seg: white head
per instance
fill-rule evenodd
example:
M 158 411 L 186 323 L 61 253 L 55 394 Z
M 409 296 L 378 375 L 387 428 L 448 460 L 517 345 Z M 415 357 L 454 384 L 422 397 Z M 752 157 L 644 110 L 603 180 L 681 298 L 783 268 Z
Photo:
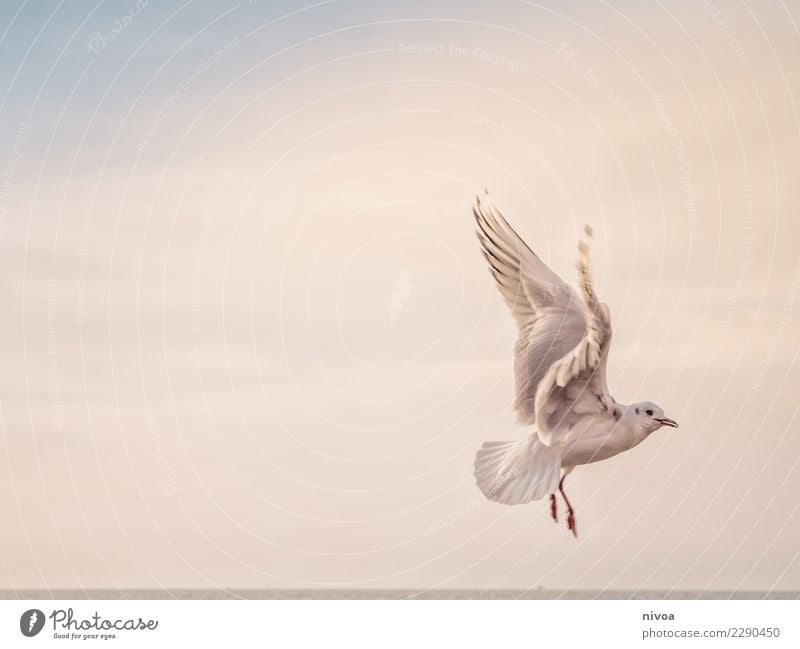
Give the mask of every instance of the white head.
M 665 416 L 663 409 L 654 403 L 645 401 L 633 404 L 628 408 L 629 413 L 647 435 L 664 426 L 678 427 L 677 422 Z

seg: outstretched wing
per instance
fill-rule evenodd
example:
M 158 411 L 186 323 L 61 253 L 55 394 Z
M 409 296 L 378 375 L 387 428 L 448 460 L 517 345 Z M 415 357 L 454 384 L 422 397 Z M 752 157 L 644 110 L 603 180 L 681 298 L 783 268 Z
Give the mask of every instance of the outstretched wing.
M 614 418 L 614 402 L 608 391 L 606 380 L 606 362 L 612 334 L 609 308 L 604 304 L 600 303 L 593 288 L 589 264 L 589 246 L 585 240 L 578 245 L 580 254 L 578 265 L 580 284 L 584 300 L 587 328 L 585 334 L 570 352 L 551 365 L 538 385 L 535 399 L 536 425 L 540 439 L 547 445 L 569 443 L 570 433 L 580 420 L 588 416 Z M 587 237 L 591 237 L 591 230 L 587 225 L 586 230 Z
M 501 294 L 511 311 L 519 330 L 515 353 L 516 410 L 520 424 L 533 424 L 536 419 L 535 403 L 538 385 L 553 364 L 567 354 L 584 339 L 587 331 L 585 308 L 575 291 L 541 261 L 506 221 L 491 201 L 487 193 L 482 199 L 479 195 L 473 210 L 478 226 L 478 236 L 484 256 L 488 262 Z

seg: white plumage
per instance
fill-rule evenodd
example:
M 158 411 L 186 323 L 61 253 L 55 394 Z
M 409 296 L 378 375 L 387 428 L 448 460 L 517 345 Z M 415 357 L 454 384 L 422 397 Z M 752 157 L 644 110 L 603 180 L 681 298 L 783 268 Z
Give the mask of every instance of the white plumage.
M 578 271 L 581 296 L 545 265 L 515 232 L 492 203 L 487 194 L 482 198 L 478 195 L 474 209 L 481 250 L 489 265 L 497 285 L 517 324 L 518 332 L 514 363 L 516 391 L 515 407 L 520 425 L 534 425 L 537 431 L 525 440 L 504 442 L 487 442 L 478 452 L 475 463 L 475 476 L 478 485 L 488 499 L 506 504 L 520 504 L 551 495 L 551 512 L 556 519 L 555 490 L 560 489 L 568 508 L 568 526 L 575 533 L 574 513 L 563 491 L 563 479 L 575 466 L 605 459 L 631 448 L 662 426 L 678 426 L 650 401 L 625 406 L 616 402 L 610 394 L 606 381 L 606 365 L 612 332 L 609 307 L 598 300 L 593 287 L 589 264 L 589 247 L 586 241 L 579 242 Z M 585 231 L 588 239 L 592 233 L 588 225 Z

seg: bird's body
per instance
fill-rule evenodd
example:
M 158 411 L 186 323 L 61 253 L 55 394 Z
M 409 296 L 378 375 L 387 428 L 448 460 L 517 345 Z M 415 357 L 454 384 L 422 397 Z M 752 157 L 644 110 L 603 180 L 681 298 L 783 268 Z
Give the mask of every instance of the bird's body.
M 604 460 L 631 449 L 643 441 L 647 437 L 632 423 L 622 416 L 614 426 L 614 434 L 609 436 L 607 422 L 588 419 L 577 426 L 573 431 L 573 436 L 570 443 L 563 448 L 562 461 L 562 467 L 571 467 L 588 464 Z
M 519 424 L 535 426 L 536 432 L 526 439 L 506 442 L 488 442 L 477 452 L 475 474 L 478 485 L 488 499 L 507 504 L 519 504 L 551 495 L 551 512 L 556 518 L 555 490 L 559 490 L 567 502 L 569 528 L 575 532 L 573 511 L 563 490 L 563 479 L 574 467 L 607 459 L 636 446 L 661 426 L 678 426 L 655 404 L 644 402 L 627 406 L 616 402 L 606 384 L 606 365 L 612 330 L 609 309 L 595 295 L 590 274 L 587 242 L 580 242 L 578 268 L 582 298 L 543 263 L 514 231 L 490 201 L 487 197 L 478 198 L 474 209 L 481 248 L 501 293 L 517 323 L 519 335 L 515 350 L 516 408 Z

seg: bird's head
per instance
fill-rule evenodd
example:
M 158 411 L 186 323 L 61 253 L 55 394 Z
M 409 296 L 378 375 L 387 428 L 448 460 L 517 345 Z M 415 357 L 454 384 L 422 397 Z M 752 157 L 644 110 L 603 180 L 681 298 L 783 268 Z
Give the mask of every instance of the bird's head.
M 677 428 L 678 424 L 673 420 L 666 417 L 662 408 L 651 402 L 640 402 L 630 406 L 631 413 L 634 419 L 648 435 L 663 426 L 667 426 Z

